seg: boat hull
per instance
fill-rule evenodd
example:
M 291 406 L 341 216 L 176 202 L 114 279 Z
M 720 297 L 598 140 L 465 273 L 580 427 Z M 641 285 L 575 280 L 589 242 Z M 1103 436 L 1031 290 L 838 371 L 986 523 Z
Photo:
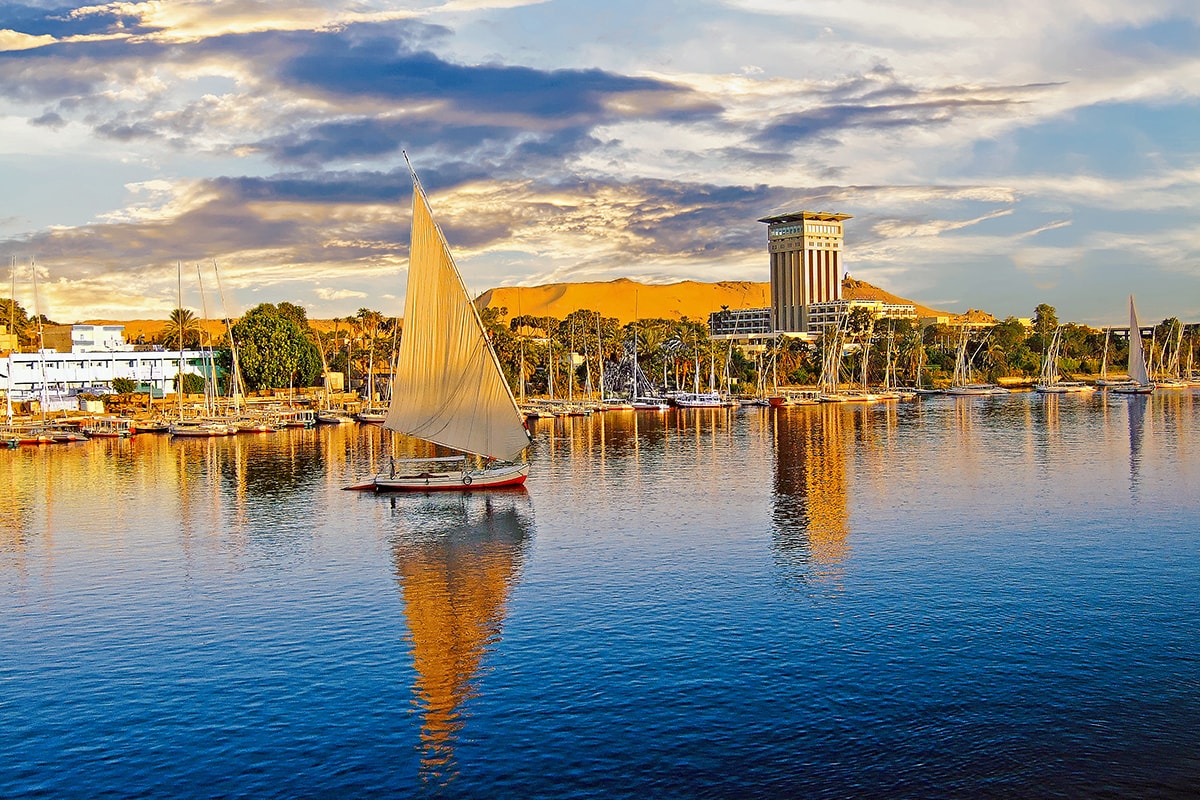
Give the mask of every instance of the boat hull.
M 345 488 L 356 490 L 372 490 L 378 492 L 411 492 L 454 491 L 465 492 L 521 486 L 528 476 L 528 463 L 476 470 L 432 470 L 408 474 L 380 474 L 368 483 Z

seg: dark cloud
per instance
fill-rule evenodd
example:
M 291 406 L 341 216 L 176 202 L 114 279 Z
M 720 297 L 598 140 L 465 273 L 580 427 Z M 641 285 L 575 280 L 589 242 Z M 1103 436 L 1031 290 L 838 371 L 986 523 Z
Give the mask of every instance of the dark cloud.
M 29 120 L 30 124 L 39 127 L 44 127 L 56 129 L 64 127 L 67 124 L 65 119 L 59 114 L 51 111 L 47 111 L 38 117 Z
M 680 122 L 718 119 L 723 109 L 692 90 L 659 80 L 615 74 L 601 70 L 540 70 L 519 66 L 454 64 L 424 49 L 449 34 L 444 29 L 411 21 L 353 25 L 338 31 L 273 31 L 212 37 L 185 43 L 125 40 L 63 43 L 22 51 L 0 53 L 0 93 L 19 100 L 54 103 L 41 121 L 80 119 L 91 125 L 99 136 L 120 141 L 153 140 L 175 143 L 215 140 L 217 149 L 238 147 L 257 151 L 279 163 L 313 168 L 333 163 L 394 156 L 401 148 L 477 159 L 503 171 L 507 162 L 535 172 L 589 151 L 602 144 L 590 131 L 623 119 L 651 119 Z M 255 100 L 281 94 L 276 110 L 248 122 L 268 132 L 259 138 L 233 139 L 237 131 L 212 129 L 207 106 L 198 98 L 172 109 L 168 104 L 181 101 L 165 93 L 142 97 L 124 107 L 103 89 L 136 81 L 150 65 L 196 66 L 219 61 L 224 64 L 246 63 L 256 82 L 236 88 Z M 288 101 L 297 96 L 321 99 L 321 110 Z M 378 111 L 363 113 L 368 100 Z M 125 22 L 112 17 L 114 27 Z
M 139 18 L 119 13 L 119 8 L 97 4 L 94 12 L 80 16 L 71 16 L 78 5 L 41 5 L 11 4 L 0 4 L 0 27 L 34 36 L 50 35 L 59 38 L 71 36 L 103 34 L 119 30 L 127 32 L 137 32 Z
M 624 93 L 645 92 L 669 94 L 687 91 L 663 81 L 618 75 L 597 69 L 544 71 L 526 67 L 495 65 L 462 65 L 445 61 L 429 51 L 410 51 L 406 41 L 392 37 L 358 37 L 346 32 L 313 38 L 307 51 L 282 63 L 277 76 L 283 83 L 337 97 L 361 96 L 401 103 L 436 101 L 464 111 L 525 115 L 536 118 L 559 119 L 581 115 L 595 117 L 606 114 L 605 99 Z
M 100 224 L 44 231 L 25 239 L 0 242 L 0 248 L 32 252 L 61 279 L 70 280 L 97 269 L 132 274 L 161 270 L 164 264 L 268 252 L 271 270 L 290 264 L 301 274 L 304 266 L 342 264 L 347 268 L 406 254 L 411 181 L 406 168 L 389 172 L 316 172 L 215 179 L 201 187 L 206 201 L 173 219 Z M 654 255 L 731 254 L 762 245 L 762 227 L 755 220 L 783 204 L 803 208 L 810 199 L 770 186 L 734 187 L 654 180 L 625 183 L 575 178 L 555 183 L 533 183 L 507 208 L 488 207 L 461 219 L 446 215 L 438 219 L 454 247 L 477 248 L 507 242 L 519 227 L 586 210 L 591 198 L 601 195 L 629 197 L 628 228 L 645 243 L 645 253 Z M 420 169 L 422 180 L 436 208 L 439 192 L 487 177 L 475 165 L 461 162 Z M 394 204 L 395 214 L 379 218 L 379 204 Z M 554 204 L 541 199 L 553 195 Z
M 854 104 L 822 106 L 803 112 L 778 116 L 753 138 L 757 143 L 773 147 L 782 147 L 792 143 L 819 138 L 841 130 L 857 128 L 869 128 L 877 130 L 906 127 L 924 127 L 943 124 L 971 110 L 1009 108 L 1015 101 L 996 99 L 956 99 L 898 104 L 868 105 Z
M 94 128 L 95 133 L 103 138 L 112 139 L 118 141 L 127 142 L 140 139 L 150 139 L 159 138 L 160 132 L 150 124 L 142 122 L 123 123 L 114 121 L 98 125 Z

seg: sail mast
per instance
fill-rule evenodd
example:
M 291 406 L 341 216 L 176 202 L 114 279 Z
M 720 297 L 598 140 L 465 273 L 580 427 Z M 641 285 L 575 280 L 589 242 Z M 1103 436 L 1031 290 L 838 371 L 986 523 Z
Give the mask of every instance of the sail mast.
M 1130 295 L 1130 334 L 1128 374 L 1131 379 L 1141 387 L 1150 383 L 1145 360 L 1143 344 L 1133 296 Z
M 177 393 L 179 420 L 182 422 L 184 416 L 183 411 L 183 391 L 184 377 L 183 373 L 184 363 L 184 324 L 182 304 L 182 272 L 181 261 L 177 261 L 177 320 L 179 347 L 179 363 L 177 381 Z
M 384 426 L 388 429 L 468 453 L 506 460 L 518 459 L 531 440 L 480 315 L 455 264 L 444 235 L 432 215 L 424 189 L 409 163 L 414 188 L 411 250 L 405 313 L 405 335 L 401 337 L 396 386 Z

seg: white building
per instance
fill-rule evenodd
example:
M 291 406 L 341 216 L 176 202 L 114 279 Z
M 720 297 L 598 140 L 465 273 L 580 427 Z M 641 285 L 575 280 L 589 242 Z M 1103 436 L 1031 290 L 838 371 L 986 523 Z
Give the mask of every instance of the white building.
M 126 343 L 123 333 L 124 325 L 105 325 L 77 324 L 72 326 L 71 335 L 72 353 L 134 350 L 133 346 Z
M 916 322 L 918 317 L 914 304 L 890 303 L 878 300 L 862 299 L 853 299 L 809 304 L 808 310 L 808 323 L 811 330 L 820 330 L 826 327 L 839 325 L 855 308 L 866 308 L 872 312 L 876 320 L 889 319 L 907 319 Z
M 132 380 L 140 391 L 149 391 L 160 397 L 172 391 L 182 365 L 182 372 L 204 376 L 210 355 L 195 349 L 181 352 L 161 348 L 129 345 L 124 340 L 122 326 L 75 325 L 72 329 L 72 353 L 48 349 L 33 353 L 11 353 L 0 361 L 0 390 L 5 390 L 13 401 L 44 399 L 48 396 L 63 398 L 94 391 L 110 391 L 115 378 Z

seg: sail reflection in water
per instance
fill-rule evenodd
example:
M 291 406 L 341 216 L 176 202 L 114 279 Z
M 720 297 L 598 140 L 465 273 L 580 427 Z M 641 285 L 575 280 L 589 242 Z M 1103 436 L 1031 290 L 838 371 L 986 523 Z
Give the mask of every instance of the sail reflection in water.
M 847 508 L 848 461 L 850 444 L 861 409 L 843 407 L 837 403 L 786 408 L 772 417 L 772 432 L 776 457 L 772 522 L 774 544 L 781 567 L 791 578 L 836 580 L 848 551 L 849 516 Z
M 518 578 L 532 527 L 532 505 L 524 488 L 463 495 L 429 495 L 391 498 L 392 515 L 401 523 L 392 544 L 396 576 L 402 595 L 416 675 L 413 700 L 422 715 L 421 772 L 424 781 L 445 784 L 457 777 L 454 746 L 466 720 L 465 703 L 476 693 L 483 660 L 501 636 L 508 594 Z

